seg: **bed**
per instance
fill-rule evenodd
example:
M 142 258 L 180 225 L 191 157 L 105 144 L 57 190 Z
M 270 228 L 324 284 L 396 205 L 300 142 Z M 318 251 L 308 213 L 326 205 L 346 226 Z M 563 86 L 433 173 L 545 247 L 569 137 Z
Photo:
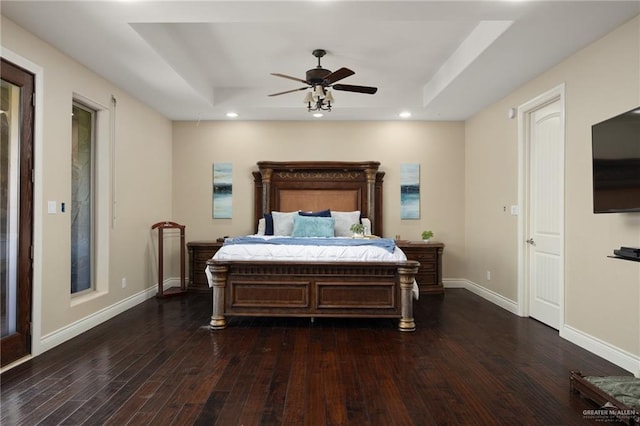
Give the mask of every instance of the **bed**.
M 403 256 L 392 260 L 380 259 L 355 261 L 342 259 L 322 260 L 273 260 L 251 256 L 240 259 L 220 259 L 224 245 L 207 264 L 207 273 L 213 296 L 213 306 L 210 327 L 213 331 L 226 328 L 228 316 L 280 316 L 317 318 L 326 317 L 381 318 L 398 318 L 399 330 L 405 332 L 414 331 L 413 302 L 414 277 L 420 264 Z M 258 230 L 266 215 L 276 212 L 313 212 L 324 211 L 352 213 L 357 211 L 369 221 L 371 240 L 383 232 L 382 200 L 384 172 L 379 171 L 379 162 L 278 162 L 265 161 L 257 163 L 258 170 L 253 173 L 254 186 L 255 226 Z

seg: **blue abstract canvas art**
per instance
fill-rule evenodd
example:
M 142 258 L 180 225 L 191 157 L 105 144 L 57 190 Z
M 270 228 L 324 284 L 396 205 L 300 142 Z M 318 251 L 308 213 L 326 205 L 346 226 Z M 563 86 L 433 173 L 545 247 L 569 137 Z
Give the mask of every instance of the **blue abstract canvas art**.
M 420 219 L 420 164 L 401 164 L 401 189 L 400 212 L 401 219 Z
M 232 218 L 232 163 L 213 163 L 213 218 L 216 219 Z

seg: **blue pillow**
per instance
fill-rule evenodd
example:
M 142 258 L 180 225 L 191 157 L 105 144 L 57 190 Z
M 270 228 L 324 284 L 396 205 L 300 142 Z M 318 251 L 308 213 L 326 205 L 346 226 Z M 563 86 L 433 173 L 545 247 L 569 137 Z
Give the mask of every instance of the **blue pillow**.
M 273 235 L 274 233 L 273 221 L 273 217 L 271 213 L 266 213 L 264 214 L 265 224 L 265 235 Z
M 327 210 L 323 210 L 315 212 L 306 212 L 300 211 L 298 212 L 300 216 L 304 216 L 323 217 L 331 217 L 331 214 L 330 209 L 325 209 Z
M 314 237 L 327 238 L 334 237 L 334 229 L 335 219 L 331 217 L 305 216 L 298 215 L 293 217 L 293 230 L 291 234 L 292 237 Z

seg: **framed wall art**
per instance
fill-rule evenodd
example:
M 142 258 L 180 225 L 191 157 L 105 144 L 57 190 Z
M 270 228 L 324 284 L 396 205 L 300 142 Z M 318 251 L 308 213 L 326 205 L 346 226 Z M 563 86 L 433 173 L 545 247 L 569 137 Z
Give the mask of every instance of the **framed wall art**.
M 400 204 L 400 215 L 401 219 L 420 219 L 420 164 L 403 163 L 400 171 L 401 181 Z
M 232 218 L 232 163 L 213 163 L 213 180 L 212 184 L 213 190 L 213 219 L 219 219 Z

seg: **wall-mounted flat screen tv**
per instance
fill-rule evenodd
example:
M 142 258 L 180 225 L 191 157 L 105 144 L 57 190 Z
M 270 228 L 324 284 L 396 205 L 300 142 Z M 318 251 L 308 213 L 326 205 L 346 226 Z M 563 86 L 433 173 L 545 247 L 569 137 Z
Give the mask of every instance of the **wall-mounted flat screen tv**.
M 640 212 L 640 107 L 596 124 L 592 126 L 593 180 L 593 199 L 594 213 Z

